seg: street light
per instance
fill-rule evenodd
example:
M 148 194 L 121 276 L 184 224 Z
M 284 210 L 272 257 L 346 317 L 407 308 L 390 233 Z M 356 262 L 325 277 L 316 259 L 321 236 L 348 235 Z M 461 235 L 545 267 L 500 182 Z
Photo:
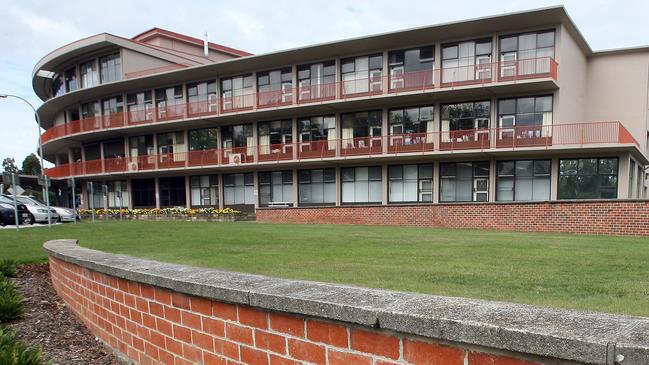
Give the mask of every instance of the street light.
M 41 122 L 37 111 L 35 107 L 27 100 L 22 97 L 16 95 L 8 94 L 0 94 L 0 99 L 9 98 L 15 98 L 21 100 L 31 107 L 34 112 L 39 127 L 38 129 L 38 133 L 39 153 L 41 169 L 41 178 L 43 185 L 43 194 L 47 206 L 48 226 L 51 227 L 51 211 L 49 199 L 49 193 L 48 182 L 46 179 L 44 172 L 44 167 L 42 146 L 41 133 Z

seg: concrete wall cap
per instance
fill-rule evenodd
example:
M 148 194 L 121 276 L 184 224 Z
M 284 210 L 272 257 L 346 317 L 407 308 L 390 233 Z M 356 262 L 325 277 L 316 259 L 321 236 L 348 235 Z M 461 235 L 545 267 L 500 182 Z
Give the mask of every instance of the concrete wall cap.
M 286 279 L 165 263 L 123 255 L 107 253 L 78 246 L 77 240 L 62 239 L 45 242 L 44 248 L 52 257 L 108 275 L 165 288 L 182 293 L 237 304 L 249 305 L 263 309 L 350 323 L 436 339 L 591 364 L 612 364 L 609 350 L 615 345 L 615 354 L 624 356 L 621 365 L 649 364 L 649 318 L 539 307 L 526 305 L 453 297 L 446 297 Z

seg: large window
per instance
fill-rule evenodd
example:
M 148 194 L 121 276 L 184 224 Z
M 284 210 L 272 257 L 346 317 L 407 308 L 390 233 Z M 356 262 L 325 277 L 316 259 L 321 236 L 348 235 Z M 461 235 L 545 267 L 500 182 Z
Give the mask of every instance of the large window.
M 518 160 L 516 161 L 497 161 L 497 167 L 496 200 L 501 201 L 541 201 L 550 199 L 551 173 L 551 160 Z
M 184 104 L 183 97 L 183 90 L 182 86 L 176 86 L 174 87 L 164 88 L 155 90 L 155 94 L 156 106 L 158 110 L 158 119 L 163 120 L 182 116 Z
M 552 124 L 553 114 L 553 100 L 552 96 L 539 96 L 535 97 L 526 97 L 506 99 L 499 100 L 498 115 L 499 139 L 508 138 L 525 139 L 543 137 L 549 136 L 551 133 L 550 129 Z
M 288 103 L 292 103 L 293 88 L 291 68 L 285 68 L 285 69 L 262 72 L 257 72 L 258 101 L 259 105 L 275 105 Z
M 488 136 L 491 110 L 489 101 L 481 101 L 479 102 L 471 102 L 452 104 L 446 104 L 441 106 L 441 120 L 442 142 L 462 142 L 479 141 L 483 138 L 487 140 Z
M 131 179 L 131 185 L 133 204 L 133 208 L 150 208 L 156 206 L 155 189 L 155 183 L 154 179 Z
M 373 167 L 367 167 L 345 168 L 341 168 L 342 186 L 342 204 L 367 203 L 380 203 L 382 200 L 382 174 L 380 165 Z
M 483 202 L 488 201 L 489 181 L 489 162 L 476 162 L 444 163 L 440 164 L 440 201 L 445 202 L 467 202 L 474 201 Z
M 545 32 L 528 33 L 516 35 L 506 36 L 500 38 L 500 77 L 511 77 L 519 75 L 524 75 L 546 73 L 550 72 L 550 64 L 549 59 L 554 57 L 554 50 L 555 38 L 554 31 L 543 31 Z
M 223 175 L 224 195 L 224 203 L 226 206 L 237 205 L 250 205 L 254 204 L 254 198 L 253 194 L 254 186 L 254 178 L 253 173 L 239 173 L 235 174 L 227 174 Z
M 60 96 L 65 94 L 64 76 L 59 74 L 55 74 L 53 79 L 52 82 L 51 89 L 52 93 L 52 97 L 55 97 Z
M 559 176 L 558 199 L 596 199 L 617 198 L 618 172 L 618 158 L 584 158 L 582 159 L 561 159 L 559 162 Z
M 434 76 L 434 45 L 424 47 L 406 50 L 392 51 L 389 54 L 388 61 L 390 81 L 390 89 L 405 89 L 432 85 L 435 83 Z
M 286 171 L 266 172 L 259 172 L 259 204 L 262 206 L 267 206 L 272 202 L 277 203 L 284 202 L 293 204 L 293 175 L 291 170 Z
M 121 126 L 123 123 L 123 100 L 122 96 L 118 96 L 102 100 L 102 107 L 104 119 L 104 126 L 107 127 Z
M 202 176 L 190 176 L 190 191 L 191 207 L 218 207 L 218 175 L 204 175 Z
M 122 79 L 122 70 L 120 57 L 119 53 L 117 53 L 102 57 L 99 59 L 100 67 L 101 83 L 105 83 L 110 82 L 117 81 Z
M 124 138 L 120 139 L 107 140 L 103 141 L 103 157 L 107 159 L 125 157 L 125 153 Z
M 227 149 L 228 148 L 249 147 L 251 148 L 255 146 L 255 141 L 254 143 L 252 124 L 244 124 L 242 125 L 233 125 L 225 126 L 221 127 L 222 135 L 222 147 Z
M 297 68 L 298 73 L 297 77 L 298 81 L 299 92 L 298 96 L 299 100 L 306 100 L 326 98 L 331 98 L 335 97 L 336 88 L 335 85 L 335 61 L 328 61 L 320 63 L 308 65 L 302 65 Z
M 343 86 L 343 93 L 347 95 L 359 93 L 378 93 L 382 92 L 383 56 L 380 54 L 351 58 L 341 59 L 341 71 Z
M 432 202 L 433 198 L 433 164 L 423 164 L 421 165 L 399 165 L 389 166 L 389 203 L 416 202 Z
M 291 144 L 293 140 L 292 135 L 292 120 L 281 120 L 277 121 L 262 122 L 258 123 L 258 128 L 259 150 L 260 154 L 281 153 L 287 153 L 292 151 Z
M 351 148 L 377 146 L 381 145 L 382 113 L 381 109 L 374 111 L 350 113 L 342 114 L 342 130 L 343 148 Z M 369 139 L 364 137 L 374 137 Z
M 78 88 L 77 80 L 76 67 L 69 68 L 71 69 L 66 70 L 64 74 L 65 78 L 65 86 L 66 92 L 69 92 L 77 90 Z
M 155 153 L 153 142 L 153 135 L 144 135 L 140 136 L 129 137 L 129 154 L 131 157 L 144 156 L 154 155 Z
M 217 111 L 218 105 L 218 99 L 216 91 L 216 81 L 204 81 L 206 82 L 193 83 L 187 84 L 187 94 L 189 106 L 189 114 L 212 113 Z
M 223 110 L 234 110 L 244 108 L 252 107 L 254 98 L 253 81 L 253 75 L 246 75 L 223 79 L 221 81 L 222 106 Z
M 328 169 L 299 170 L 299 199 L 300 205 L 331 205 L 336 203 L 336 174 L 335 169 L 332 168 Z
M 389 111 L 390 134 L 395 135 L 419 133 L 434 133 L 434 118 L 433 114 L 434 108 L 433 106 L 424 106 L 422 107 L 414 107 L 402 109 L 393 109 Z
M 446 83 L 455 82 L 462 82 L 476 80 L 487 80 L 491 79 L 491 53 L 492 49 L 491 40 L 483 40 L 479 41 L 471 41 L 442 46 L 442 82 Z
M 97 63 L 95 59 L 84 63 L 80 65 L 81 87 L 86 88 L 95 86 L 99 84 L 99 74 L 97 68 Z
M 129 117 L 129 123 L 135 123 L 140 122 L 149 121 L 153 119 L 153 107 L 151 91 L 144 91 L 140 92 L 127 94 L 127 105 Z
M 109 209 L 124 208 L 128 206 L 129 199 L 127 185 L 127 181 L 113 181 L 107 182 L 108 188 L 108 192 L 107 201 Z
M 157 135 L 157 140 L 158 152 L 160 155 L 161 161 L 168 159 L 172 159 L 174 161 L 185 161 L 185 156 L 186 148 L 184 138 L 184 132 L 170 132 L 168 133 L 162 133 Z
M 185 177 L 179 177 L 159 178 L 160 207 L 183 207 L 186 205 L 185 182 Z
M 335 120 L 335 116 L 322 116 L 318 117 L 302 118 L 298 122 L 300 137 L 300 142 L 304 142 L 324 140 L 335 141 L 336 137 Z
M 188 131 L 189 147 L 189 151 L 200 150 L 214 149 L 218 148 L 217 137 L 217 132 L 218 128 L 206 128 L 193 130 Z

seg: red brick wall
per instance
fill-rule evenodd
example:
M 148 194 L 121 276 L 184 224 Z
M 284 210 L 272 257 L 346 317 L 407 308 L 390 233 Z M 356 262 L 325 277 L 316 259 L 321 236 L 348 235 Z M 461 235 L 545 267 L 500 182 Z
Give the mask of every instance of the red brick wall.
M 457 344 L 444 344 L 400 334 L 282 313 L 266 311 L 247 306 L 230 304 L 198 297 L 192 297 L 160 288 L 112 277 L 50 257 L 50 272 L 55 289 L 72 310 L 96 336 L 113 349 L 140 364 L 208 364 L 295 365 L 299 364 L 348 365 L 424 365 L 428 364 L 451 365 L 527 365 L 556 363 L 552 360 L 522 359 L 520 355 L 502 354 L 497 355 L 485 349 L 467 348 Z
M 358 206 L 268 209 L 258 209 L 256 214 L 257 221 L 282 223 L 361 224 L 491 229 L 517 231 L 561 232 L 590 234 L 629 235 L 649 236 L 649 201 L 645 200 L 613 201 L 598 201 L 506 203 L 477 203 L 391 206 Z

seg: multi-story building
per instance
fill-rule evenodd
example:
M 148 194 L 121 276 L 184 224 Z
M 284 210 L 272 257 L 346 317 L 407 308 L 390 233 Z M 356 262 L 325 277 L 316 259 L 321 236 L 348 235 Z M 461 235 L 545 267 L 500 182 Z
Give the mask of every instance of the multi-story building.
M 545 201 L 569 199 L 622 199 L 646 197 L 645 168 L 648 164 L 649 47 L 593 52 L 562 6 L 544 9 L 432 26 L 256 55 L 155 28 L 129 39 L 104 33 L 71 43 L 46 55 L 34 68 L 33 88 L 44 103 L 38 111 L 46 129 L 42 137 L 44 157 L 57 165 L 46 172 L 53 178 L 76 177 L 85 207 L 231 207 L 250 212 L 269 205 L 310 206 L 466 202 Z M 95 181 L 94 197 L 87 191 L 85 181 Z

